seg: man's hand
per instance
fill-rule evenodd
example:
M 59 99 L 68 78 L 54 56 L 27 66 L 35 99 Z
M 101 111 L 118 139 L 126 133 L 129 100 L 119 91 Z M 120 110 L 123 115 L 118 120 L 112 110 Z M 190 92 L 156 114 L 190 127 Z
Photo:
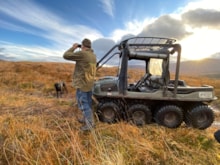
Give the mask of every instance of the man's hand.
M 74 43 L 73 46 L 74 49 L 78 48 L 79 43 L 78 45 L 78 43 Z

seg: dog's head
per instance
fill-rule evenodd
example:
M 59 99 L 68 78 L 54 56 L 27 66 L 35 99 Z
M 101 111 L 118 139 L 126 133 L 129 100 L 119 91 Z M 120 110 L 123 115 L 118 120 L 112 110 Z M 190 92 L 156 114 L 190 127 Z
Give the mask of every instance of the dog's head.
M 55 88 L 58 93 L 58 91 L 61 92 L 65 92 L 63 91 L 68 92 L 67 89 L 65 82 L 61 81 L 62 82 L 56 82 L 54 85 Z
M 57 91 L 61 91 L 62 89 L 61 84 L 59 83 L 55 83 L 54 86 L 56 90 Z

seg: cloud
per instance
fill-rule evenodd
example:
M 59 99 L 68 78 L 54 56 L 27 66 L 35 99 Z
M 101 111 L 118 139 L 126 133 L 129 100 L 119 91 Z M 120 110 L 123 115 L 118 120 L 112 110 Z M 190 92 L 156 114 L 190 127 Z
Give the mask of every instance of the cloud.
M 97 58 L 98 60 L 102 58 L 116 43 L 113 40 L 104 38 L 100 38 L 98 39 L 93 41 L 92 46 L 96 55 L 97 55 Z
M 114 16 L 114 0 L 98 0 L 101 2 L 103 10 L 105 13 L 113 18 Z
M 181 12 L 179 13 L 184 13 L 191 10 L 202 9 L 208 9 L 215 10 L 219 10 L 220 2 L 219 0 L 196 0 L 192 1 L 191 2 L 189 1 L 185 6 L 178 9 Z
M 135 37 L 135 35 L 131 34 L 126 34 L 128 35 L 124 35 L 121 39 L 121 41 L 125 40 L 129 38 Z
M 211 58 L 218 59 L 220 59 L 220 52 L 216 53 L 212 55 L 211 54 Z
M 1 48 L 0 49 L 0 59 L 4 60 L 19 61 L 60 61 L 64 61 L 63 57 L 62 56 L 64 52 L 60 50 L 54 50 L 52 49 L 39 46 L 34 46 L 20 45 L 16 45 L 13 43 L 6 42 L 0 41 Z
M 163 37 L 167 37 L 179 39 L 179 40 L 182 39 L 187 36 L 191 34 L 190 33 L 186 31 L 184 24 L 179 20 L 173 18 L 169 15 L 164 15 L 160 17 L 152 23 L 144 28 L 142 32 L 138 35 L 144 36 L 148 36 Z
M 149 25 L 151 23 L 155 21 L 155 19 L 153 18 L 147 18 L 145 19 L 140 21 L 136 20 L 132 20 L 128 22 L 125 22 L 124 24 L 124 28 L 116 29 L 111 33 L 110 38 L 111 38 L 115 41 L 118 42 L 122 40 L 124 36 L 129 36 L 129 35 L 133 37 L 134 36 L 138 35 L 143 29 L 143 27 L 145 27 Z
M 27 29 L 27 28 L 17 25 L 11 23 L 3 20 L 0 20 L 0 27 L 4 28 L 8 30 L 20 32 L 28 33 L 34 35 L 38 32 L 36 31 Z
M 52 61 L 56 60 L 58 61 L 62 61 L 62 58 L 60 58 L 64 51 L 70 47 L 71 47 L 74 42 L 81 42 L 82 39 L 86 37 L 94 40 L 102 37 L 102 34 L 97 30 L 83 25 L 77 24 L 74 25 L 67 22 L 62 18 L 41 6 L 37 4 L 32 1 L 27 0 L 23 0 L 21 4 L 19 1 L 2 1 L 0 7 L 0 13 L 4 16 L 0 23 L 1 28 L 4 28 L 8 30 L 15 31 L 23 32 L 25 36 L 25 34 L 31 34 L 48 40 L 50 44 L 39 46 L 31 42 L 32 46 L 24 45 L 20 45 L 13 43 L 4 43 L 0 40 L 1 46 L 5 48 L 4 53 L 4 57 L 2 53 L 1 59 L 7 56 L 14 60 L 18 60 L 43 61 L 50 59 Z M 13 22 L 9 21 L 13 20 Z
M 136 35 L 131 34 L 127 34 L 127 35 L 122 36 L 120 40 L 121 41 L 114 41 L 113 39 L 101 38 L 98 39 L 93 41 L 92 46 L 97 57 L 97 62 L 112 49 L 115 45 L 120 43 L 123 40 L 134 37 Z M 116 56 L 112 58 L 108 64 L 117 65 L 119 61 L 118 56 Z M 119 52 L 118 48 L 116 46 L 116 48 L 112 50 L 111 54 L 109 54 L 108 58 L 109 57 L 115 53 L 115 52 Z
M 202 27 L 206 26 L 207 27 L 216 28 L 220 27 L 220 11 L 216 10 L 208 9 L 197 9 L 195 10 L 191 10 L 187 12 L 182 15 L 182 20 L 186 23 L 193 27 Z
M 21 24 L 22 26 L 12 24 L 5 21 L 1 21 L 0 24 L 3 28 L 16 31 L 16 30 L 28 33 L 31 33 L 39 37 L 39 36 L 50 40 L 51 44 L 55 44 L 58 46 L 65 46 L 75 41 L 81 41 L 82 38 L 88 37 L 93 40 L 97 38 L 102 37 L 101 33 L 95 29 L 83 25 L 75 24 L 77 25 L 68 24 L 64 19 L 53 13 L 41 6 L 37 4 L 32 1 L 27 0 L 23 0 L 21 4 L 19 1 L 2 1 L 0 7 L 0 12 L 12 19 L 15 19 L 17 24 Z M 4 26 L 9 25 L 11 26 Z
M 12 57 L 9 57 L 5 55 L 2 55 L 0 52 L 0 62 L 1 60 L 6 61 L 16 61 L 16 59 Z
M 14 61 L 16 59 L 14 57 L 10 57 L 6 52 L 5 54 L 5 48 L 0 48 L 0 60 L 10 61 Z
M 4 43 L 0 42 L 1 47 L 5 49 L 0 49 L 1 58 L 5 58 L 7 57 L 14 60 L 47 61 L 49 60 L 54 61 L 62 61 L 62 55 L 65 50 L 72 46 L 73 42 L 81 42 L 82 38 L 90 38 L 93 42 L 93 47 L 98 58 L 99 59 L 112 47 L 121 40 L 138 35 L 147 36 L 169 37 L 178 39 L 182 42 L 185 38 L 190 38 L 184 42 L 184 47 L 188 47 L 188 45 L 194 45 L 204 40 L 208 40 L 207 42 L 211 39 L 212 41 L 215 36 L 216 42 L 219 35 L 220 14 L 219 8 L 220 0 L 203 0 L 190 2 L 184 7 L 176 13 L 177 18 L 170 15 L 163 15 L 158 18 L 146 18 L 143 20 L 131 20 L 127 22 L 124 22 L 124 27 L 118 27 L 108 34 L 108 39 L 103 36 L 101 32 L 94 28 L 80 24 L 73 24 L 73 22 L 68 20 L 38 4 L 37 1 L 23 0 L 21 1 L 23 2 L 10 0 L 11 1 L 1 1 L 0 10 L 1 18 L 0 23 L 0 27 L 13 31 L 21 32 L 25 35 L 30 34 L 46 39 L 47 39 L 47 45 L 38 46 L 20 45 L 13 43 Z M 99 1 L 104 12 L 112 18 L 114 17 L 115 3 L 117 2 L 113 0 L 99 0 Z M 199 27 L 217 28 L 218 33 L 213 34 L 207 33 L 205 37 L 200 36 L 204 36 L 205 32 L 196 32 L 199 29 L 193 29 L 187 28 L 191 25 L 194 27 Z M 203 54 L 208 54 L 202 49 L 206 49 L 205 46 L 201 46 L 201 42 L 198 47 Z M 214 52 L 219 52 L 219 47 L 212 44 L 209 48 L 213 49 L 215 47 Z M 191 33 L 195 34 L 197 33 L 196 38 L 192 37 Z M 207 43 L 205 45 L 212 43 Z

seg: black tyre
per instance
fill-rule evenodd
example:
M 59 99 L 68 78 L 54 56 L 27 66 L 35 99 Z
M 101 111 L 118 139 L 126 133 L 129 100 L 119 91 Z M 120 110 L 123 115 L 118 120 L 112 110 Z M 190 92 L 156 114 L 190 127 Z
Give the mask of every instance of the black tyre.
M 183 114 L 181 108 L 178 107 L 174 105 L 167 105 L 162 107 L 156 112 L 155 117 L 155 119 L 157 123 L 166 127 L 171 128 L 176 128 L 180 126 L 183 120 Z
M 200 129 L 205 129 L 209 127 L 213 123 L 214 119 L 214 114 L 211 108 L 210 108 L 206 105 L 198 105 L 200 106 L 196 106 L 190 110 L 185 114 L 185 122 L 187 126 L 189 126 Z
M 214 134 L 214 136 L 217 142 L 220 143 L 220 130 L 217 130 Z
M 115 103 L 111 102 L 106 102 L 108 103 L 102 103 L 102 104 L 98 106 L 97 113 L 99 120 L 103 122 L 109 123 L 113 123 L 117 121 L 117 119 L 118 121 L 120 117 L 119 112 L 119 108 Z
M 131 120 L 133 124 L 138 125 L 136 126 L 140 126 L 151 123 L 152 119 L 152 115 L 150 110 L 146 105 L 140 104 L 134 104 L 136 105 L 132 105 L 128 110 L 129 121 L 130 120 Z

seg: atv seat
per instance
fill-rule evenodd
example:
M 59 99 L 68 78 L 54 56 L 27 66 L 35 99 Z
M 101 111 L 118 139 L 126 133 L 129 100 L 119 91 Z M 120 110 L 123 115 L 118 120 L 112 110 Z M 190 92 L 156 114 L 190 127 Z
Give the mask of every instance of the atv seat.
M 156 75 L 152 75 L 149 79 L 149 84 L 147 84 L 151 87 L 155 89 L 159 89 L 160 87 L 164 85 L 164 79 L 160 76 Z

